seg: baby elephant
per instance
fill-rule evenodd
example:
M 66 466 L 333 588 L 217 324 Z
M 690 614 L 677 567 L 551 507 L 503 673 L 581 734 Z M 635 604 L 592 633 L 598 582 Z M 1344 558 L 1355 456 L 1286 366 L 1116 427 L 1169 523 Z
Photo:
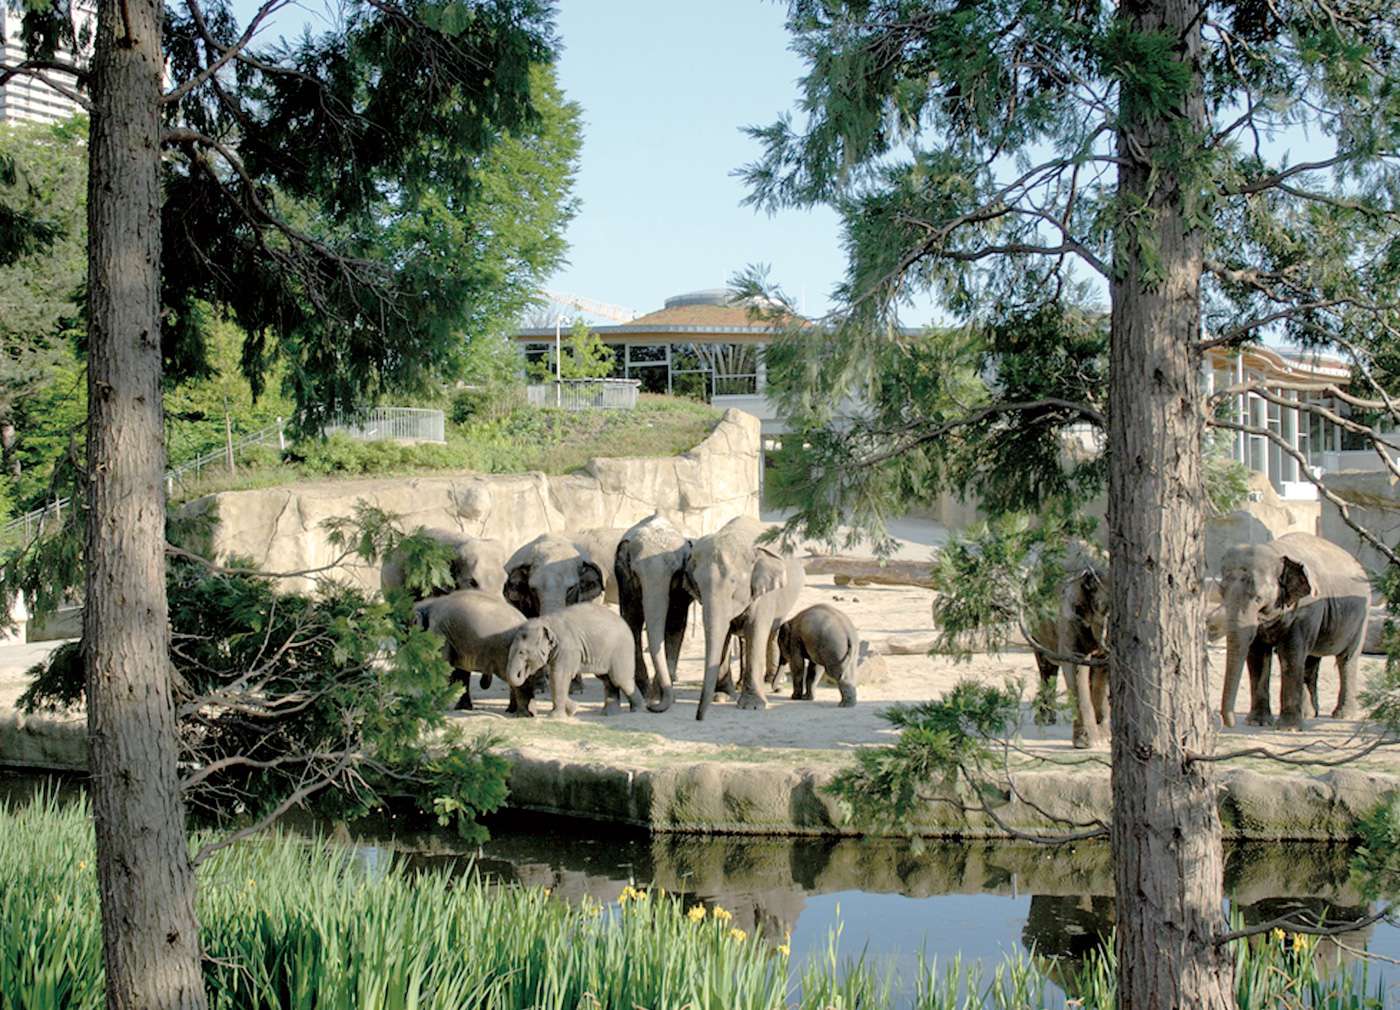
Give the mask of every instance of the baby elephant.
M 472 709 L 469 673 L 480 672 L 482 689 L 489 687 L 494 676 L 505 677 L 511 643 L 524 620 L 523 616 L 500 595 L 478 590 L 462 590 L 429 599 L 415 605 L 415 614 L 422 629 L 438 633 L 444 640 L 444 656 L 454 668 L 453 678 L 463 684 L 464 690 L 456 705 L 457 709 Z M 512 686 L 509 713 L 529 717 L 529 686 Z
M 525 621 L 516 632 L 509 648 L 506 677 L 512 687 L 519 687 L 537 670 L 546 670 L 554 701 L 552 717 L 563 718 L 574 714 L 577 705 L 569 698 L 569 684 L 576 674 L 593 673 L 604 682 L 606 695 L 603 713 L 610 716 L 620 711 L 619 694 L 625 694 L 633 711 L 642 706 L 643 700 L 636 683 L 634 642 L 630 628 L 616 612 L 594 603 L 583 603 L 569 606 L 550 614 Z
M 818 666 L 837 683 L 841 698 L 840 707 L 853 707 L 857 700 L 856 677 L 859 655 L 859 635 L 851 620 L 839 610 L 827 604 L 817 604 L 802 611 L 780 626 L 777 633 L 778 648 L 791 673 L 793 681 L 792 700 L 811 700 Z

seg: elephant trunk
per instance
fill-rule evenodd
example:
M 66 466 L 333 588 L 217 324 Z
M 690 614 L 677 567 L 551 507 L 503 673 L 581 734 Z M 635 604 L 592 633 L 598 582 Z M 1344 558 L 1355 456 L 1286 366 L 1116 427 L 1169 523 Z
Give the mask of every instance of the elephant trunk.
M 705 668 L 703 685 L 696 718 L 703 720 L 713 699 L 723 663 L 731 622 L 730 616 L 713 603 L 707 601 L 702 605 L 705 642 Z
M 1235 722 L 1235 706 L 1240 680 L 1253 639 L 1257 629 L 1255 625 L 1240 621 L 1235 621 L 1226 629 L 1226 666 L 1221 708 L 1222 724 L 1227 727 L 1233 726 Z
M 645 704 L 640 688 L 635 687 L 628 697 L 630 711 L 635 712 L 643 708 Z

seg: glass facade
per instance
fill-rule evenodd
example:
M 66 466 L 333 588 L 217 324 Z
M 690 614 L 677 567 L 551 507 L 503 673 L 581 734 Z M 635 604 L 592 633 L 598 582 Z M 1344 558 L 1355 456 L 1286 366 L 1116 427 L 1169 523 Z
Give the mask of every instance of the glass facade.
M 697 342 L 648 344 L 606 342 L 614 352 L 612 376 L 638 380 L 641 392 L 677 395 L 708 402 L 716 396 L 757 394 L 761 388 L 761 347 L 752 343 Z M 553 361 L 553 342 L 533 341 L 523 345 L 526 362 L 550 368 Z

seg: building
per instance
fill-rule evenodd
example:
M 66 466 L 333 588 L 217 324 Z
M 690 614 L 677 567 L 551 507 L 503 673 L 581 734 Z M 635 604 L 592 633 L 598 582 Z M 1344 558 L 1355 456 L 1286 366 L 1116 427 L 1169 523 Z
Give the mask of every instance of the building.
M 764 393 L 766 382 L 763 349 L 772 337 L 771 327 L 750 317 L 747 307 L 733 304 L 726 288 L 695 291 L 668 298 L 662 309 L 620 323 L 592 328 L 615 352 L 615 376 L 639 380 L 642 391 L 689 396 L 721 406 L 737 408 L 760 418 L 764 435 L 771 440 L 786 431 L 786 425 Z M 1344 417 L 1350 408 L 1320 390 L 1327 385 L 1346 385 L 1351 373 L 1345 362 L 1322 355 L 1287 352 L 1265 347 L 1238 349 L 1214 348 L 1203 365 L 1203 394 L 1210 394 L 1247 381 L 1262 384 L 1281 399 L 1320 403 Z M 1302 455 L 1317 474 L 1383 468 L 1380 458 L 1360 437 L 1301 408 L 1280 406 L 1252 393 L 1232 397 L 1235 416 L 1247 418 L 1251 426 L 1275 432 Z M 1300 472 L 1299 461 L 1265 436 L 1236 433 L 1231 452 L 1245 467 L 1266 477 L 1283 500 L 1317 501 L 1316 487 Z M 554 347 L 555 330 L 553 326 L 522 329 L 515 334 L 530 361 L 547 360 Z M 1281 384 L 1315 386 L 1318 391 L 1286 390 Z M 1395 455 L 1400 456 L 1400 437 L 1397 433 Z
M 79 91 L 76 79 L 70 74 L 59 71 L 46 71 L 44 77 L 53 84 L 27 74 L 18 74 L 0 87 L 0 123 L 53 123 L 83 112 L 84 108 L 70 95 Z M 27 57 L 21 41 L 22 18 L 9 4 L 0 4 L 0 38 L 3 42 L 3 63 L 10 66 L 22 63 Z M 91 46 L 90 37 L 95 27 L 96 5 L 89 0 L 75 0 L 72 6 L 75 22 L 75 33 L 84 51 L 83 63 Z M 74 54 L 61 49 L 56 56 L 63 61 L 73 61 Z
M 1279 399 L 1316 404 L 1339 416 L 1349 417 L 1352 408 L 1322 390 L 1325 386 L 1346 387 L 1352 375 L 1346 361 L 1315 353 L 1290 352 L 1268 347 L 1250 347 L 1239 350 L 1215 348 L 1207 356 L 1203 385 L 1207 394 L 1250 383 L 1261 385 Z M 1369 440 L 1303 408 L 1276 404 L 1252 392 L 1229 397 L 1230 414 L 1254 428 L 1269 430 L 1300 454 L 1317 477 L 1347 471 L 1383 470 L 1384 464 Z M 1252 471 L 1264 476 L 1284 500 L 1311 501 L 1318 499 L 1317 488 L 1301 470 L 1300 462 L 1272 439 L 1262 435 L 1234 433 L 1232 447 L 1233 457 Z M 1391 440 L 1391 457 L 1400 459 L 1400 433 Z M 1287 389 L 1284 385 L 1316 387 L 1312 390 Z M 1395 425 L 1382 425 L 1382 431 L 1395 432 Z

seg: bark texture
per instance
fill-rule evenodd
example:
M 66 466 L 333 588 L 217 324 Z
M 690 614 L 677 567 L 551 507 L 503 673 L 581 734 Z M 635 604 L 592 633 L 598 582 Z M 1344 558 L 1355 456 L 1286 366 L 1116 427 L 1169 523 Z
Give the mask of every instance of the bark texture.
M 164 551 L 163 443 L 159 320 L 161 8 L 154 0 L 100 0 L 93 67 L 88 214 L 89 381 L 87 575 L 84 621 L 92 799 L 94 804 L 108 1007 L 112 1010 L 182 1010 L 205 1007 L 192 873 L 177 774 L 177 745 L 169 670 Z
M 1117 911 L 1118 1005 L 1122 1010 L 1222 1010 L 1233 1005 L 1231 963 L 1214 941 L 1222 925 L 1223 860 L 1214 776 L 1208 766 L 1188 763 L 1187 752 L 1210 750 L 1213 736 L 1206 677 L 1201 437 L 1204 423 L 1199 410 L 1199 292 L 1202 269 L 1202 235 L 1188 222 L 1186 194 L 1175 171 L 1149 164 L 1174 146 L 1191 145 L 1205 122 L 1201 96 L 1199 7 L 1188 0 L 1128 0 L 1118 11 L 1136 33 L 1162 32 L 1179 41 L 1175 51 L 1193 75 L 1180 105 L 1166 114 L 1123 123 L 1118 136 L 1120 199 L 1149 211 L 1146 248 L 1130 227 L 1118 234 L 1112 300 L 1109 524 L 1111 560 L 1110 671 L 1113 712 L 1112 830 Z

